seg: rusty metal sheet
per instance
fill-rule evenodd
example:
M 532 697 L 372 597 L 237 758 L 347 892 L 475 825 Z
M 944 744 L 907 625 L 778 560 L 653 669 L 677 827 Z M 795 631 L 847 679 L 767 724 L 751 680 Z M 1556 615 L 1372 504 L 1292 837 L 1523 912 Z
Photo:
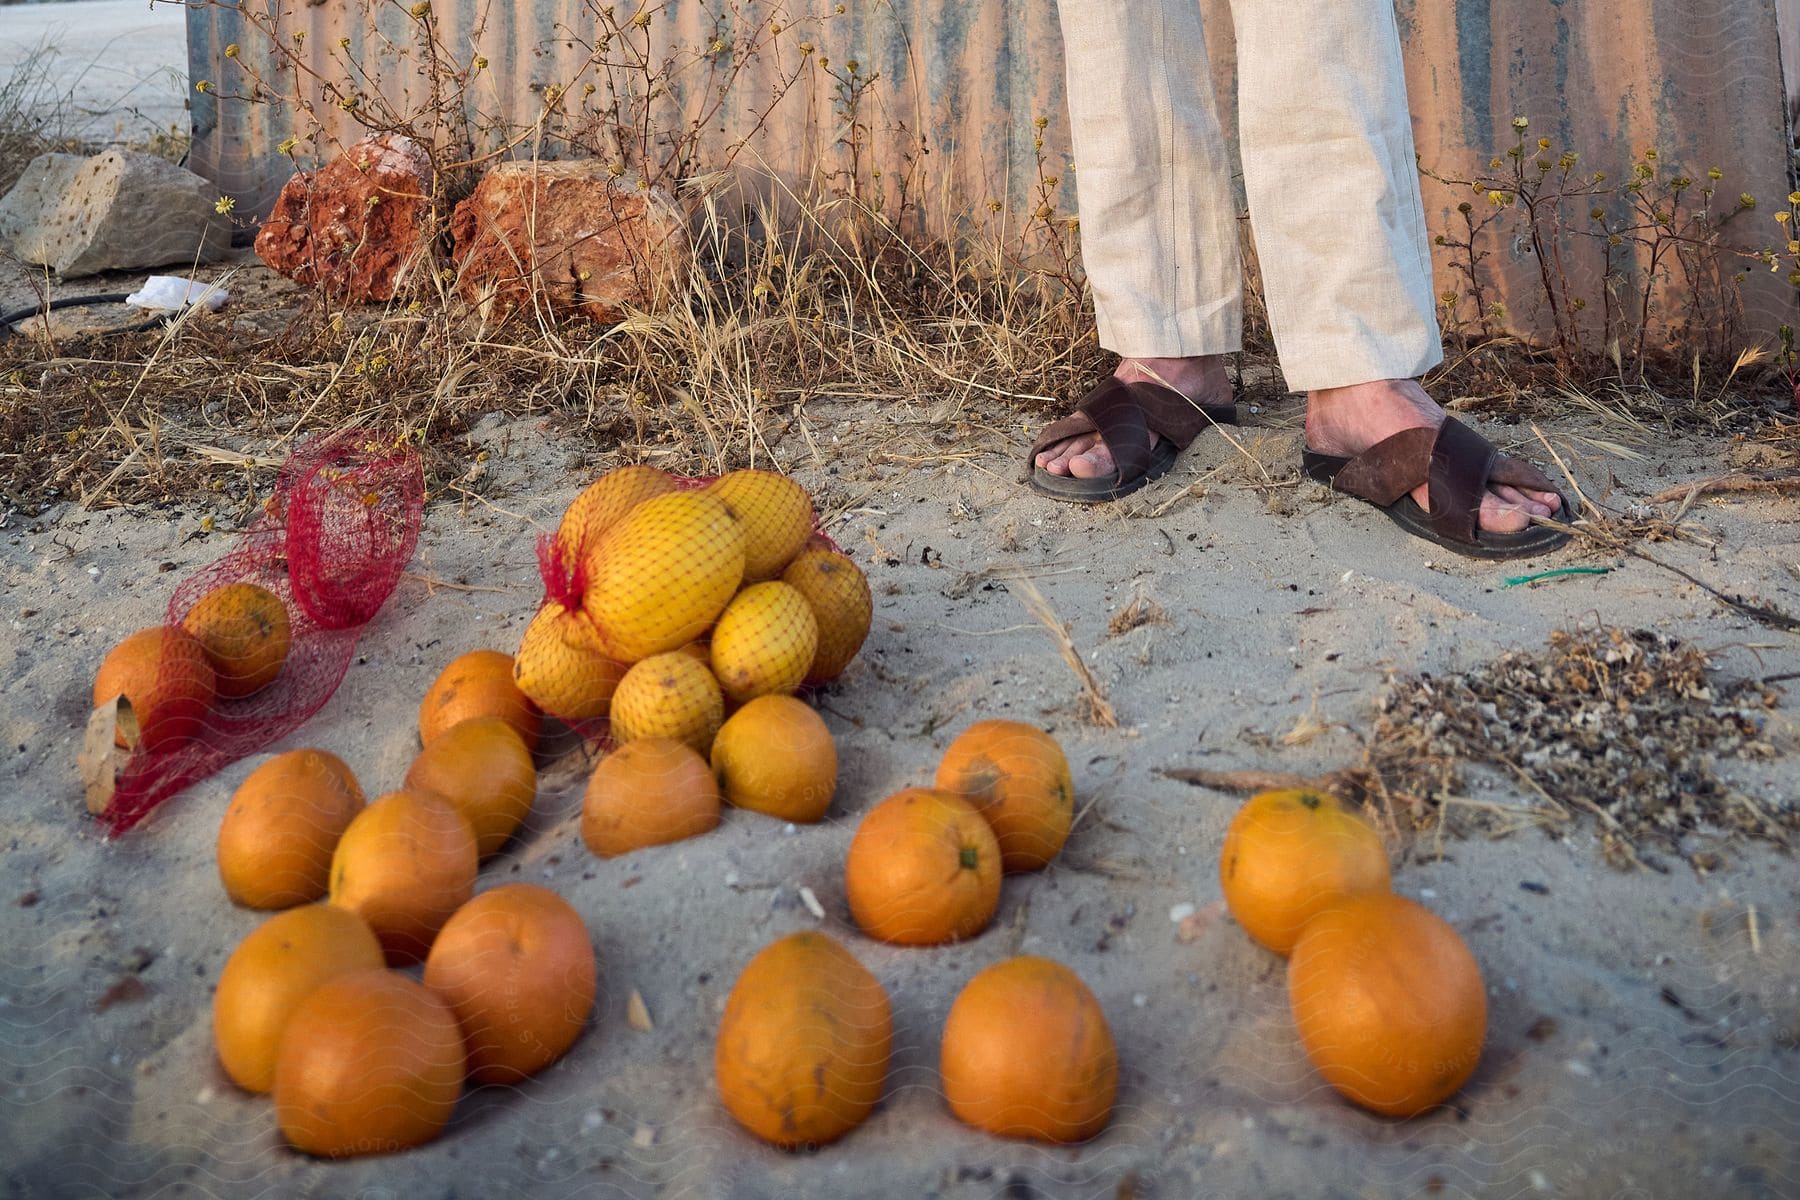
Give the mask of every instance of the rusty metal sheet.
M 790 188 L 824 177 L 846 190 L 854 152 L 857 193 L 942 234 L 980 223 L 995 199 L 1017 214 L 1037 208 L 1036 118 L 1044 117 L 1045 172 L 1061 176 L 1056 200 L 1072 213 L 1060 40 L 1053 6 L 1028 0 L 973 4 L 936 0 L 809 0 L 804 10 L 762 0 L 653 3 L 642 43 L 652 62 L 686 62 L 659 103 L 659 122 L 702 119 L 700 170 L 712 168 L 741 142 L 738 165 L 764 165 Z M 1418 148 L 1423 164 L 1449 176 L 1475 172 L 1511 141 L 1513 116 L 1616 179 L 1637 152 L 1654 145 L 1671 171 L 1722 170 L 1721 191 L 1757 196 L 1762 209 L 1732 223 L 1731 238 L 1744 247 L 1776 244 L 1768 213 L 1789 191 L 1789 138 L 1775 0 L 1695 5 L 1691 0 L 1451 0 L 1445 3 L 1398 0 Z M 296 127 L 292 108 L 233 100 L 245 64 L 273 79 L 275 62 L 245 13 L 268 13 L 283 39 L 302 37 L 304 72 L 337 78 L 360 73 L 397 104 L 420 104 L 428 95 L 414 41 L 420 23 L 399 0 L 241 0 L 245 7 L 198 5 L 189 14 L 191 71 L 217 86 L 194 99 L 195 141 L 189 164 L 240 199 L 241 211 L 264 213 L 292 168 L 277 144 L 298 133 L 301 157 L 324 155 L 363 130 L 310 86 L 319 123 Z M 487 59 L 465 99 L 477 128 L 528 127 L 544 112 L 546 89 L 560 88 L 565 111 L 591 117 L 605 79 L 582 66 L 599 25 L 600 0 L 432 0 L 429 19 L 442 54 L 461 67 Z M 1528 243 L 1490 245 L 1513 322 L 1527 331 L 1546 328 Z M 1743 285 L 1749 332 L 1766 334 L 1792 318 L 1793 290 L 1765 270 L 1751 270 Z M 706 70 L 721 63 L 714 41 L 729 45 L 754 27 L 770 39 L 715 111 L 705 112 Z M 1229 126 L 1233 73 L 1228 0 L 1198 0 L 1206 11 L 1215 78 Z M 1423 189 L 1433 232 L 1453 227 L 1457 197 L 1427 180 Z M 512 154 L 562 150 L 577 121 L 549 122 L 544 139 L 511 146 Z M 852 111 L 844 79 L 851 59 L 868 85 Z M 1576 291 L 1595 293 L 1599 272 L 1576 265 Z M 1447 249 L 1437 259 L 1439 290 L 1455 284 Z M 1657 316 L 1665 324 L 1676 317 L 1680 298 L 1664 296 Z M 478 152 L 499 150 L 497 138 L 483 135 Z M 641 11 L 625 0 L 618 14 Z
M 1054 8 L 1027 0 L 969 5 L 923 0 L 812 2 L 809 17 L 767 0 L 712 5 L 672 0 L 646 6 L 650 24 L 625 52 L 679 65 L 655 114 L 665 129 L 703 118 L 701 169 L 711 169 L 754 133 L 735 157 L 739 165 L 765 164 L 798 187 L 816 170 L 847 184 L 854 141 L 861 193 L 935 203 L 1025 202 L 1035 177 L 1032 120 L 1041 114 L 1061 125 L 1062 77 Z M 289 135 L 300 135 L 299 156 L 317 158 L 362 135 L 361 126 L 303 76 L 366 77 L 399 108 L 416 108 L 428 99 L 416 37 L 423 24 L 396 0 L 245 0 L 245 8 L 205 6 L 190 10 L 190 69 L 213 86 L 195 97 L 193 167 L 237 196 L 243 211 L 264 212 L 293 167 L 275 148 Z M 527 139 L 510 153 L 565 152 L 606 101 L 606 73 L 588 66 L 606 5 L 594 0 L 433 0 L 429 20 L 444 59 L 462 70 L 484 58 L 464 96 L 473 126 L 528 128 L 544 113 L 547 89 L 559 89 L 563 118 L 547 123 L 542 145 Z M 265 14 L 286 45 L 299 37 L 305 64 L 300 90 L 315 104 L 316 124 L 279 105 L 256 105 L 234 97 L 248 90 L 246 67 L 288 93 L 296 89 L 245 12 Z M 709 72 L 724 70 L 731 54 L 712 47 L 740 42 L 758 28 L 764 48 L 745 65 L 716 113 L 710 108 Z M 622 24 L 638 9 L 627 0 L 616 8 Z M 492 152 L 501 142 L 483 135 L 476 151 Z M 584 148 L 604 153 L 605 140 L 592 135 Z M 851 61 L 866 87 L 849 87 Z

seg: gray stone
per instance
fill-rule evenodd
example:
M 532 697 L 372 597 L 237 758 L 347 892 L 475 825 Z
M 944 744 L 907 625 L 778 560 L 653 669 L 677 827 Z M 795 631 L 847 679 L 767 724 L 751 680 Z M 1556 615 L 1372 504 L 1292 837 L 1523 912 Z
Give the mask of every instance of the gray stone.
M 114 149 L 91 158 L 64 154 L 45 154 L 33 159 L 16 185 L 0 201 L 0 239 L 19 260 L 47 267 L 63 277 L 218 259 L 230 249 L 231 223 L 215 211 L 215 189 L 202 178 L 157 156 Z

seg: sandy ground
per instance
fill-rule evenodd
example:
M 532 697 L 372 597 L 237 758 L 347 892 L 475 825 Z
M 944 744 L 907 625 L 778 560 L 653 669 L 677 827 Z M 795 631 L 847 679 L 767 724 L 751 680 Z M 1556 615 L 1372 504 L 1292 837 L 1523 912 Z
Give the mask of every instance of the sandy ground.
M 72 0 L 66 2 L 0 6 L 0 90 L 24 64 L 50 56 L 53 67 L 45 98 L 66 115 L 65 135 L 95 142 L 139 143 L 177 127 L 185 133 L 187 88 L 186 11 L 181 5 L 143 0 Z
M 1661 629 L 1708 647 L 1727 676 L 1800 670 L 1795 638 L 1754 625 L 1655 567 L 1564 552 L 1544 565 L 1600 562 L 1617 570 L 1530 587 L 1499 586 L 1527 565 L 1476 566 L 1400 538 L 1381 517 L 1308 484 L 1272 486 L 1221 438 L 1207 437 L 1172 475 L 1123 508 L 1080 512 L 1031 496 L 1013 482 L 1024 429 L 992 410 L 889 414 L 812 405 L 805 418 L 826 462 L 793 430 L 775 453 L 814 493 L 874 583 L 878 618 L 864 654 L 820 705 L 840 745 L 843 778 L 828 821 L 802 830 L 738 812 L 707 837 L 602 863 L 568 828 L 591 760 L 578 746 L 545 756 L 538 806 L 523 835 L 483 872 L 482 887 L 523 878 L 558 890 L 591 924 L 603 985 L 592 1024 L 568 1057 L 527 1086 L 469 1094 L 442 1140 L 403 1156 L 324 1164 L 283 1149 L 267 1102 L 236 1091 L 211 1051 L 208 1005 L 223 959 L 261 917 L 229 905 L 213 867 L 213 833 L 232 789 L 261 759 L 246 760 L 179 796 L 131 836 L 106 842 L 82 807 L 73 766 L 94 666 L 121 635 L 160 618 L 172 581 L 225 552 L 228 513 L 192 506 L 0 515 L 0 770 L 8 800 L 0 894 L 0 1189 L 5 1197 L 947 1197 L 1737 1197 L 1800 1196 L 1800 878 L 1787 855 L 1702 833 L 1725 866 L 1703 876 L 1663 850 L 1668 874 L 1605 867 L 1593 829 L 1396 844 L 1396 887 L 1450 918 L 1472 945 L 1490 986 L 1491 1038 L 1476 1077 L 1450 1108 L 1404 1123 L 1362 1115 L 1318 1084 L 1287 1019 L 1282 965 L 1221 914 L 1215 856 L 1237 798 L 1174 782 L 1161 772 L 1186 767 L 1328 770 L 1358 758 L 1355 736 L 1342 730 L 1290 749 L 1277 739 L 1308 717 L 1364 730 L 1389 672 L 1455 670 L 1584 620 Z M 491 451 L 477 499 L 437 499 L 416 559 L 332 702 L 284 746 L 322 745 L 349 760 L 371 795 L 397 785 L 416 748 L 412 708 L 443 662 L 480 645 L 511 650 L 539 596 L 531 541 L 593 472 L 538 422 L 481 422 L 468 452 Z M 1086 812 L 1063 858 L 1044 874 L 1009 878 L 994 926 L 970 943 L 925 951 L 863 939 L 848 922 L 841 863 L 859 815 L 894 789 L 924 782 L 953 734 L 989 715 L 1040 722 L 1066 746 Z M 869 1123 L 839 1145 L 798 1157 L 763 1148 L 731 1125 L 711 1092 L 711 1038 L 729 985 L 754 950 L 785 932 L 822 925 L 843 939 L 890 990 L 898 1032 L 886 1098 Z M 981 966 L 1016 952 L 1044 953 L 1074 966 L 1100 997 L 1120 1047 L 1123 1080 L 1114 1124 L 1093 1143 L 1064 1150 L 996 1141 L 955 1124 L 935 1088 L 936 1039 L 955 991 Z M 117 131 L 119 98 L 156 128 L 181 114 L 179 9 L 103 1 L 0 9 L 0 71 L 47 34 L 84 72 L 84 104 Z M 1712 583 L 1800 610 L 1800 504 L 1760 497 L 1703 502 L 1695 515 L 1721 548 L 1661 544 L 1657 552 Z M 1585 479 L 1617 504 L 1718 470 L 1725 444 L 1629 438 L 1630 459 L 1581 439 L 1622 432 L 1564 423 L 1551 436 Z M 1084 722 L 1074 676 L 1004 582 L 1007 571 L 1029 573 L 1063 620 L 1121 716 L 1117 730 Z M 1778 708 L 1769 735 L 1787 756 L 1726 771 L 1769 805 L 1795 802 L 1796 723 Z M 1296 406 L 1263 413 L 1243 445 L 1271 465 L 1297 456 Z M 1111 616 L 1142 595 L 1171 618 L 1109 637 Z M 624 1018 L 636 989 L 656 1027 L 635 1033 Z M 1529 799 L 1491 779 L 1476 794 L 1516 805 Z M 0 292 L 28 299 L 27 280 L 10 275 Z M 822 922 L 799 899 L 805 886 L 823 903 Z
M 1491 1036 L 1478 1073 L 1453 1106 L 1405 1123 L 1369 1117 L 1340 1101 L 1309 1071 L 1287 1016 L 1282 965 L 1220 913 L 1216 855 L 1236 798 L 1171 781 L 1159 772 L 1184 767 L 1320 770 L 1355 761 L 1358 743 L 1341 731 L 1292 749 L 1275 740 L 1309 712 L 1363 730 L 1386 672 L 1455 669 L 1591 619 L 1674 632 L 1714 651 L 1722 673 L 1763 675 L 1800 669 L 1795 637 L 1756 626 L 1655 567 L 1563 553 L 1548 564 L 1602 561 L 1613 573 L 1502 589 L 1526 565 L 1473 565 L 1404 540 L 1380 516 L 1309 484 L 1265 487 L 1237 450 L 1211 435 L 1137 502 L 1107 511 L 1070 510 L 1014 484 L 1024 430 L 993 412 L 886 413 L 813 405 L 804 418 L 827 463 L 793 430 L 775 453 L 839 519 L 830 531 L 869 571 L 878 604 L 874 631 L 859 660 L 820 705 L 841 747 L 841 786 L 827 822 L 799 830 L 741 812 L 705 838 L 609 861 L 592 858 L 568 826 L 589 764 L 579 748 L 548 759 L 529 829 L 482 873 L 482 887 L 522 878 L 556 889 L 588 919 L 601 961 L 602 994 L 591 1026 L 566 1059 L 524 1087 L 469 1094 L 442 1140 L 403 1156 L 324 1164 L 283 1149 L 267 1101 L 234 1090 L 213 1060 L 209 994 L 228 951 L 262 918 L 229 905 L 214 873 L 213 833 L 247 760 L 180 795 L 131 836 L 106 842 L 83 810 L 73 769 L 93 669 L 110 644 L 161 615 L 172 580 L 224 552 L 229 535 L 198 533 L 206 509 L 56 511 L 0 529 L 0 758 L 9 810 L 0 891 L 0 1192 L 9 1197 L 855 1197 L 1772 1197 L 1800 1195 L 1800 873 L 1773 849 L 1700 835 L 1726 865 L 1704 877 L 1665 850 L 1668 874 L 1605 867 L 1592 828 L 1397 845 L 1396 887 L 1451 919 L 1476 951 L 1490 989 Z M 331 704 L 285 744 L 331 748 L 355 767 L 371 795 L 397 785 L 416 747 L 412 708 L 442 663 L 472 647 L 512 648 L 538 598 L 531 543 L 591 473 L 536 422 L 484 421 L 468 448 L 491 451 L 480 497 L 435 501 L 417 557 Z M 1044 874 L 1008 878 L 997 920 L 971 943 L 924 951 L 874 944 L 849 924 L 840 865 L 859 815 L 896 788 L 926 782 L 950 736 L 991 715 L 1039 722 L 1063 740 L 1086 811 L 1062 859 Z M 886 1098 L 867 1125 L 836 1146 L 798 1157 L 761 1147 L 730 1124 L 711 1091 L 712 1032 L 732 979 L 754 951 L 780 934 L 820 925 L 842 938 L 890 989 L 898 1032 Z M 1091 1144 L 1061 1150 L 994 1140 L 957 1125 L 935 1089 L 936 1037 L 956 991 L 979 967 L 1016 952 L 1045 953 L 1076 968 L 1104 1004 L 1123 1062 L 1114 1124 Z M 1800 504 L 1767 496 L 1702 502 L 1695 516 L 1721 545 L 1656 547 L 1701 578 L 1800 610 Z M 1569 424 L 1551 433 L 1591 487 L 1615 473 L 1614 504 L 1717 470 L 1723 444 L 1639 443 L 1640 462 L 1599 453 Z M 1074 676 L 996 572 L 1033 576 L 1120 712 L 1117 730 L 1084 723 Z M 1770 805 L 1794 802 L 1796 723 L 1785 707 L 1770 722 L 1782 759 L 1727 772 Z M 1243 445 L 1271 464 L 1297 455 L 1297 405 L 1262 413 Z M 1108 620 L 1140 594 L 1171 618 L 1109 638 Z M 633 988 L 646 1000 L 656 1028 L 635 1033 L 624 1018 Z M 1177 905 L 1196 906 L 1198 936 L 1178 937 Z M 1493 780 L 1480 795 L 1523 804 L 1516 789 Z M 823 903 L 822 922 L 798 898 L 804 885 Z

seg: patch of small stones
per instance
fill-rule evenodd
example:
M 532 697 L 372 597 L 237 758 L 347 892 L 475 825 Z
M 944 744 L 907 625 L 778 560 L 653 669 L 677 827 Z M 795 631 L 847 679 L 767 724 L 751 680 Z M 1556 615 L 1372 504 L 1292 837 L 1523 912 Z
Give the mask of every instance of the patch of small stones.
M 1599 626 L 1553 632 L 1544 651 L 1512 651 L 1470 671 L 1450 676 L 1415 675 L 1392 680 L 1381 695 L 1371 751 L 1388 786 L 1419 796 L 1460 791 L 1462 764 L 1487 763 L 1507 771 L 1546 801 L 1598 817 L 1609 854 L 1633 860 L 1632 843 L 1651 836 L 1679 849 L 1682 836 L 1699 830 L 1734 831 L 1784 844 L 1800 826 L 1800 809 L 1785 800 L 1772 810 L 1733 786 L 1718 767 L 1722 760 L 1772 759 L 1778 751 L 1765 736 L 1767 713 L 1779 701 L 1776 690 L 1755 682 L 1718 679 L 1701 649 L 1663 633 Z

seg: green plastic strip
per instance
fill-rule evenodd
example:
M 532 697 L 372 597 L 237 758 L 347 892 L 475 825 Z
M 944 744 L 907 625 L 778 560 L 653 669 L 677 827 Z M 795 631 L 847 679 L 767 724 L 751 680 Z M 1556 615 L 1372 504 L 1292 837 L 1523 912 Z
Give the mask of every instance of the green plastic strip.
M 1611 572 L 1612 568 L 1603 567 L 1575 566 L 1553 569 L 1537 573 L 1507 578 L 1501 586 L 1510 587 L 1560 577 L 1575 575 L 1603 575 Z

